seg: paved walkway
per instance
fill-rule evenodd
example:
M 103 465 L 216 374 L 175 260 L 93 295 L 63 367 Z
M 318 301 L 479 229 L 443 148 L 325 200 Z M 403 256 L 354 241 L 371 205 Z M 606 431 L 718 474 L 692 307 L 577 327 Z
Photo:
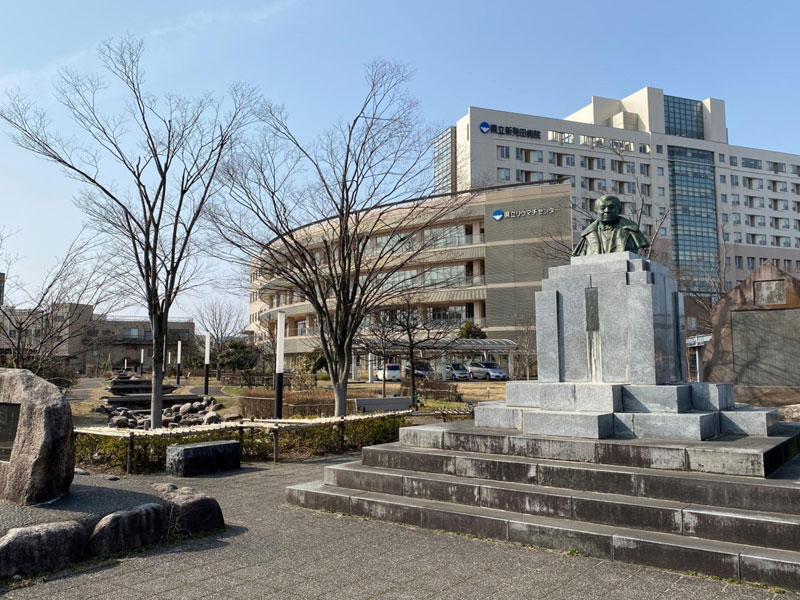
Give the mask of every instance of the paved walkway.
M 778 595 L 766 589 L 625 564 L 523 547 L 388 523 L 305 510 L 284 505 L 284 487 L 320 478 L 324 465 L 357 458 L 353 456 L 291 463 L 251 465 L 234 475 L 193 478 L 189 484 L 218 498 L 230 529 L 225 534 L 193 540 L 116 560 L 102 566 L 79 567 L 78 571 L 49 577 L 50 581 L 6 593 L 9 599 L 167 598 L 173 599 L 270 598 L 417 599 L 430 598 L 479 599 L 498 598 L 596 599 L 737 599 L 800 598 L 792 592 Z M 174 481 L 166 476 L 132 476 L 106 485 L 131 492 L 148 493 L 151 481 Z

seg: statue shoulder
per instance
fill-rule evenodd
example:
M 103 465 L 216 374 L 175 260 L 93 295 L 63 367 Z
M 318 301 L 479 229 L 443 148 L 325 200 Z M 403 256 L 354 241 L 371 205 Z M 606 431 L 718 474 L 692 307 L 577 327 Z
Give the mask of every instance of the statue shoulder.
M 628 230 L 635 231 L 639 231 L 638 225 L 633 221 L 624 217 L 620 216 L 619 219 L 619 227 Z
M 593 232 L 597 229 L 599 221 L 597 220 L 596 220 L 591 223 L 581 232 L 581 236 L 584 237 L 589 234 Z

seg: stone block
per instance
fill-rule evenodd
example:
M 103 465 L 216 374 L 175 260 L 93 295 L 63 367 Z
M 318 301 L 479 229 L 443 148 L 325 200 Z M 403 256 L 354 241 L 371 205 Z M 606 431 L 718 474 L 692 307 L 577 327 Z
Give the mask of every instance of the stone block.
M 324 510 L 346 514 L 350 514 L 350 495 L 324 485 L 323 480 L 294 485 L 286 487 L 286 501 L 290 504 L 316 510 Z
M 76 521 L 63 521 L 10 529 L 0 540 L 0 577 L 8 577 L 63 568 L 84 558 L 88 537 L 85 527 Z
M 640 413 L 635 415 L 634 422 L 634 431 L 637 438 L 650 438 L 699 441 L 711 438 L 718 434 L 719 422 L 718 413 L 708 412 L 688 412 L 686 413 Z
M 221 509 L 216 499 L 207 495 L 200 493 L 189 487 L 179 487 L 169 484 L 154 484 L 153 487 L 158 490 L 165 501 L 170 514 L 170 530 L 180 535 L 191 535 L 199 532 L 222 529 L 226 526 Z
M 449 474 L 456 474 L 456 456 L 447 454 L 439 454 L 408 450 L 396 444 L 387 444 L 379 446 L 367 447 L 362 449 L 362 460 L 364 465 L 394 469 L 400 469 Z
M 630 252 L 618 252 L 605 254 L 580 256 L 573 256 L 570 260 L 570 265 L 576 266 L 591 265 L 600 265 L 615 262 L 624 262 L 636 260 L 640 260 L 642 257 L 636 253 Z
M 656 443 L 641 443 L 637 442 L 627 443 L 620 441 L 597 442 L 598 463 L 652 469 L 685 470 L 687 466 L 685 448 L 682 444 L 670 445 L 660 445 Z M 623 416 L 615 413 L 615 417 Z M 629 415 L 635 419 L 635 415 Z
M 561 366 L 559 350 L 558 305 L 558 291 L 540 291 L 535 293 L 535 309 L 537 329 L 536 333 L 537 341 L 538 381 L 543 382 L 555 382 L 560 381 L 560 370 Z
M 615 560 L 670 569 L 678 571 L 692 571 L 703 574 L 735 579 L 739 578 L 739 554 L 745 546 L 715 541 L 700 540 L 684 536 L 673 536 L 666 534 L 642 531 L 634 533 L 616 534 L 613 539 L 613 554 Z
M 169 511 L 165 505 L 154 503 L 150 503 L 137 506 L 129 510 L 118 511 L 104 516 L 95 526 L 89 540 L 89 554 L 93 556 L 109 555 L 138 549 L 159 543 L 166 538 L 169 532 Z
M 580 411 L 603 412 L 617 412 L 622 410 L 622 386 L 613 384 L 599 383 L 579 383 L 574 384 L 575 406 L 576 410 Z
M 732 408 L 734 404 L 733 393 L 733 388 L 732 384 L 699 382 L 692 382 L 691 386 L 692 406 L 694 410 L 705 411 L 726 410 Z
M 74 443 L 71 410 L 69 404 L 56 386 L 22 369 L 0 369 L 0 404 L 7 405 L 7 422 L 16 432 L 4 431 L 4 438 L 14 440 L 7 460 L 0 460 L 0 498 L 23 505 L 47 502 L 69 491 L 74 474 Z
M 744 435 L 767 436 L 778 422 L 778 413 L 777 409 L 764 409 L 749 408 L 745 409 L 724 410 L 719 413 L 720 419 L 720 428 L 722 433 Z
M 423 506 L 421 510 L 421 526 L 429 529 L 442 530 L 494 539 L 507 540 L 508 523 L 507 519 L 487 515 L 480 509 L 471 509 L 471 507 L 462 506 L 445 509 L 434 508 L 430 506 Z
M 565 551 L 577 551 L 584 555 L 602 558 L 612 558 L 612 545 L 613 529 L 609 527 L 587 523 L 576 523 L 547 520 L 531 516 L 524 516 L 518 515 L 510 519 L 508 523 L 508 541 L 521 544 L 548 548 Z
M 587 276 L 573 277 L 556 280 L 559 284 L 559 314 L 558 314 L 560 373 L 559 381 L 570 382 L 587 382 L 591 380 L 589 372 L 586 330 L 586 312 L 585 289 L 591 286 L 591 277 Z M 537 342 L 537 351 L 540 356 L 543 351 L 539 347 Z
M 488 454 L 508 454 L 508 435 L 502 434 L 480 433 L 452 431 L 446 431 L 444 435 L 443 448 L 450 450 Z
M 324 468 L 324 481 L 325 485 L 351 489 L 399 495 L 403 494 L 403 477 L 401 473 L 380 470 L 362 466 L 359 461 Z
M 570 518 L 572 513 L 572 500 L 570 492 L 566 491 L 535 489 L 523 489 L 489 485 L 482 485 L 481 490 L 481 506 L 488 508 L 503 510 L 518 513 L 563 518 Z
M 538 485 L 551 487 L 590 491 L 611 494 L 633 495 L 636 489 L 636 473 L 624 471 L 608 467 L 596 466 L 562 465 L 564 464 L 540 464 L 537 471 Z
M 631 498 L 623 496 L 576 495 L 572 498 L 573 508 L 573 518 L 576 520 L 638 529 L 680 534 L 682 530 L 682 503 L 640 498 Z
M 624 385 L 622 393 L 623 411 L 631 413 L 659 413 L 663 412 L 676 413 L 684 413 L 692 410 L 691 397 L 691 387 L 687 385 Z
M 523 411 L 523 432 L 529 434 L 599 439 L 614 436 L 614 426 L 613 413 L 587 412 L 549 411 L 532 409 Z
M 462 481 L 456 481 L 452 479 L 441 479 L 434 475 L 427 475 L 418 474 L 403 477 L 403 490 L 402 495 L 407 497 L 453 503 L 471 506 L 479 506 L 481 499 L 481 488 L 479 484 Z
M 689 505 L 683 509 L 684 534 L 703 538 L 721 540 L 746 544 L 761 545 L 767 541 L 770 547 L 788 550 L 800 550 L 800 516 L 768 514 L 757 512 L 732 509 L 721 509 L 698 505 Z
M 429 425 L 422 425 L 411 427 L 404 427 L 399 429 L 399 442 L 401 446 L 406 446 L 422 448 L 437 448 L 441 449 L 443 447 L 444 429 L 441 424 L 433 424 Z
M 696 447 L 687 447 L 686 451 L 689 470 L 728 475 L 740 475 L 758 477 L 767 477 L 770 473 L 768 455 L 756 452 L 731 451 L 723 452 L 716 451 L 712 448 L 700 446 Z
M 166 471 L 174 476 L 187 477 L 224 471 L 239 469 L 240 465 L 241 444 L 237 441 L 224 441 L 201 442 L 190 444 L 168 446 L 166 452 Z
M 627 281 L 628 285 L 650 285 L 654 283 L 654 278 L 652 273 L 645 271 L 639 271 L 635 272 L 629 272 L 627 275 Z
M 476 427 L 504 428 L 511 429 L 521 429 L 522 425 L 522 409 L 507 406 L 502 402 L 481 402 L 476 405 L 474 410 Z
M 541 383 L 540 388 L 539 408 L 546 410 L 572 411 L 576 410 L 575 401 L 575 384 L 569 383 Z
M 740 553 L 740 578 L 745 581 L 756 582 L 791 590 L 800 590 L 800 560 L 798 553 L 789 551 L 755 547 L 747 547 Z
M 506 406 L 513 407 L 540 408 L 540 394 L 543 383 L 531 381 L 511 381 L 506 384 Z
M 552 438 L 523 436 L 509 436 L 509 454 L 511 455 L 529 458 L 537 458 L 592 463 L 596 462 L 595 443 L 589 440 Z
M 629 261 L 623 259 L 621 260 L 609 261 L 597 264 L 578 265 L 574 264 L 552 267 L 548 268 L 548 279 L 554 279 L 567 278 L 585 275 L 593 275 L 609 273 L 625 273 L 634 268 Z
M 627 350 L 623 356 L 629 369 L 629 381 L 634 384 L 654 384 L 659 383 L 656 362 L 654 322 L 654 296 L 657 286 L 628 286 L 627 295 L 627 305 L 617 309 L 623 308 L 627 310 L 626 317 L 629 334 L 629 342 Z
M 350 497 L 350 514 L 367 518 L 419 526 L 421 519 L 421 510 L 419 506 L 406 502 L 401 498 L 392 498 L 390 501 L 367 493 L 362 495 Z
M 635 415 L 632 413 L 628 413 L 614 412 L 614 437 L 622 439 L 631 439 L 635 438 L 634 425 L 634 421 Z
M 455 459 L 455 472 L 458 476 L 499 481 L 517 482 L 527 484 L 535 484 L 537 480 L 537 463 L 518 460 L 507 460 L 500 457 L 458 456 Z

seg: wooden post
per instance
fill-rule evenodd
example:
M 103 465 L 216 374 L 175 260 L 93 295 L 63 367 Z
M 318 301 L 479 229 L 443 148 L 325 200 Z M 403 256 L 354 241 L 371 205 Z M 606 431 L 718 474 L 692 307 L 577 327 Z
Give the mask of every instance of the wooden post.
M 134 446 L 134 436 L 133 432 L 130 432 L 128 442 L 127 457 L 126 474 L 131 474 L 132 470 L 132 461 Z
M 279 434 L 278 429 L 274 429 L 272 434 L 273 436 L 273 462 L 276 463 L 278 462 L 279 448 Z

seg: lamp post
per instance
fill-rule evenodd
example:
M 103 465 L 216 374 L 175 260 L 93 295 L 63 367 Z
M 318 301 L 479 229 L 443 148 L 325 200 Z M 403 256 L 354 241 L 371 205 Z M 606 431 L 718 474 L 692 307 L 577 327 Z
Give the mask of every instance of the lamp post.
M 181 341 L 179 340 L 177 344 L 177 367 L 176 372 L 177 376 L 176 385 L 180 386 L 181 368 Z
M 125 358 L 124 361 L 124 371 L 127 371 L 127 358 Z
M 206 333 L 205 346 L 205 354 L 204 377 L 204 394 L 206 397 L 209 393 L 209 378 L 210 356 L 210 333 Z
M 285 312 L 280 310 L 277 314 L 277 332 L 275 380 L 274 379 L 275 395 L 275 419 L 282 419 L 283 384 L 284 364 Z
M 143 376 L 144 362 L 144 356 L 145 352 L 142 348 L 140 355 L 140 376 Z

